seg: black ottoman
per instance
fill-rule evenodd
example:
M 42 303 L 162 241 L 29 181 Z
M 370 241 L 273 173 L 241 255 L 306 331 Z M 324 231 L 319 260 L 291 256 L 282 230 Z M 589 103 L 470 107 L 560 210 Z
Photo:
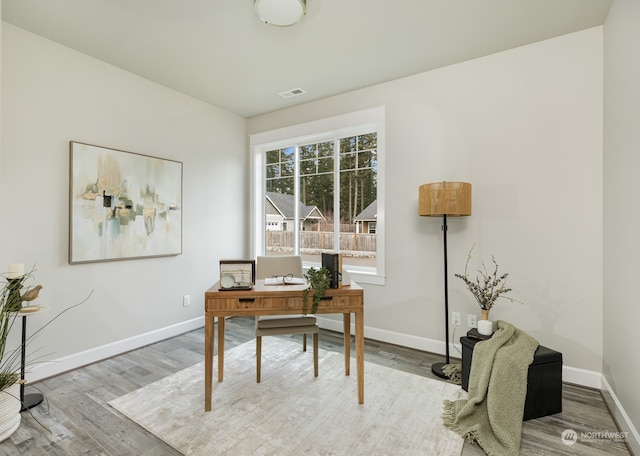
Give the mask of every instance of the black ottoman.
M 532 362 L 528 369 L 527 390 L 523 421 L 562 412 L 562 354 L 546 347 L 540 345 L 536 351 Z M 467 392 L 474 346 L 481 340 L 468 337 L 461 337 L 460 341 L 462 345 L 462 388 Z

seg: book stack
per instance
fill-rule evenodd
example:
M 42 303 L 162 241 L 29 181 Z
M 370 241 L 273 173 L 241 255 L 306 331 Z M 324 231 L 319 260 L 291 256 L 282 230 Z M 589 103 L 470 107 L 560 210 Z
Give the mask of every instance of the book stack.
M 478 328 L 471 328 L 467 333 L 467 337 L 469 338 L 481 340 L 486 340 L 491 338 L 491 335 L 484 335 L 479 333 L 477 329 Z
M 342 288 L 342 255 L 338 253 L 322 253 L 322 267 L 328 269 L 330 274 L 330 288 Z

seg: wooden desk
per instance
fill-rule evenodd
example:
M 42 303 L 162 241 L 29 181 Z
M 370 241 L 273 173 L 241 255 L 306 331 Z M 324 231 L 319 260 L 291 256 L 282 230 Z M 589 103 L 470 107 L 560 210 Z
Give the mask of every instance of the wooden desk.
M 254 289 L 242 291 L 219 290 L 219 283 L 214 284 L 205 294 L 205 411 L 211 411 L 214 346 L 214 327 L 215 317 L 218 317 L 218 383 L 223 381 L 225 316 L 294 315 L 300 315 L 302 311 L 302 292 L 306 285 L 294 285 L 264 286 L 264 280 L 257 280 Z M 358 404 L 364 404 L 364 308 L 363 289 L 353 281 L 351 285 L 337 289 L 328 289 L 318 307 L 316 314 L 342 313 L 343 317 L 345 368 L 345 375 L 350 375 L 350 314 L 355 313 L 355 334 Z M 311 306 L 312 291 L 309 296 L 309 309 Z

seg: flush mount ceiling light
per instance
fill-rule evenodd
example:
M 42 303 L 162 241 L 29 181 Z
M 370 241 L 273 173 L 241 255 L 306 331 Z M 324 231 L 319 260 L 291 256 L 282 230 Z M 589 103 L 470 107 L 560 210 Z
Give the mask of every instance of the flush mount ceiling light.
M 254 0 L 254 6 L 256 13 L 261 20 L 266 23 L 271 25 L 284 27 L 293 25 L 301 20 L 306 13 L 306 0 Z

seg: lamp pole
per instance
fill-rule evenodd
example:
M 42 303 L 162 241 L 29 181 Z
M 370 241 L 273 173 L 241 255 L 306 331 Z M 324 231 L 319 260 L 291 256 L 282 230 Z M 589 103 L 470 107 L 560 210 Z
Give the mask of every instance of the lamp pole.
M 444 317 L 445 321 L 445 352 L 446 354 L 444 363 L 432 363 L 432 373 L 441 378 L 449 378 L 443 372 L 443 366 L 450 363 L 449 340 L 449 323 L 448 316 L 449 312 L 448 301 L 448 265 L 447 242 L 447 215 L 443 213 L 443 224 L 442 224 L 444 252 L 444 287 L 445 309 Z

